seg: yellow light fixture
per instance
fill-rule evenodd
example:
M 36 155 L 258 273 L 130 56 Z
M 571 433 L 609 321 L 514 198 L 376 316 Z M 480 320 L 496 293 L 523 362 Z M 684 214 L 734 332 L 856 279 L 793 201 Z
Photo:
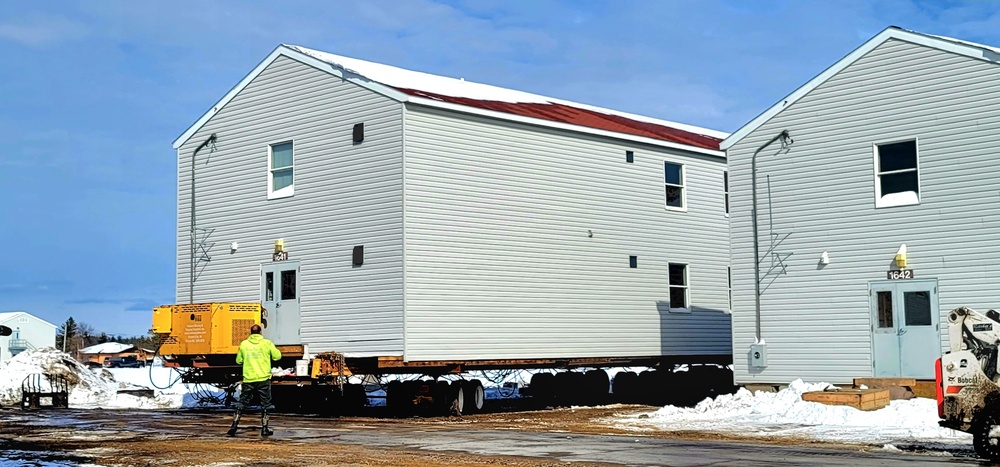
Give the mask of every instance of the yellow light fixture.
M 895 262 L 897 266 L 901 269 L 906 268 L 907 264 L 907 246 L 903 243 L 898 250 L 895 256 Z
M 284 251 L 284 241 L 283 239 L 279 239 L 275 241 L 274 246 L 274 250 L 277 254 Z

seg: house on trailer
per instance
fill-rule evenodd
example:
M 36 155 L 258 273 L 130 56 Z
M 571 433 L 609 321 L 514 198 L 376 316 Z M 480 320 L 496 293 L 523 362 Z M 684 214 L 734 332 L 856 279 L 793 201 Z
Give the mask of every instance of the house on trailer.
M 0 312 L 0 325 L 10 328 L 12 332 L 10 336 L 0 336 L 0 365 L 4 364 L 14 356 L 26 350 L 55 346 L 56 326 L 24 311 L 16 311 L 12 312 Z
M 265 335 L 280 345 L 305 345 L 310 353 L 337 351 L 351 357 L 381 357 L 413 362 L 595 357 L 670 357 L 685 361 L 729 362 L 731 355 L 728 281 L 729 251 L 724 154 L 718 146 L 725 133 L 466 81 L 427 74 L 282 44 L 176 140 L 178 176 L 177 302 L 183 303 L 260 301 L 267 310 Z
M 889 27 L 725 139 L 732 187 L 733 337 L 736 383 L 786 384 L 797 378 L 846 384 L 856 377 L 934 378 L 934 363 L 947 345 L 947 312 L 959 305 L 984 310 L 1000 306 L 1000 279 L 990 272 L 1000 260 L 1000 209 L 993 183 L 1000 175 L 996 157 L 1000 134 L 1000 49 L 958 40 Z

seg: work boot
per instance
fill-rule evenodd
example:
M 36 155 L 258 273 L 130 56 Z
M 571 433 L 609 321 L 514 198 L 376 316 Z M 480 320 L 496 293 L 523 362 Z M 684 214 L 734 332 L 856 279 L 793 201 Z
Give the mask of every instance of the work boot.
M 234 414 L 234 417 L 231 426 L 227 432 L 227 436 L 231 437 L 235 436 L 241 416 L 241 410 L 237 409 Z
M 265 437 L 273 435 L 273 431 L 269 429 L 268 425 L 269 423 L 269 415 L 266 409 L 262 411 L 261 428 L 261 436 Z

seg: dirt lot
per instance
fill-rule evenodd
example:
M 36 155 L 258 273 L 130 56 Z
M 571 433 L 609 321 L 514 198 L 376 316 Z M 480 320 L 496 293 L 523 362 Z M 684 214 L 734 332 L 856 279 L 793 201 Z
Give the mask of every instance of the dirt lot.
M 468 451 L 414 449 L 412 440 L 426 434 L 513 432 L 638 436 L 611 425 L 607 418 L 617 415 L 651 411 L 649 406 L 620 406 L 486 414 L 462 417 L 395 419 L 359 417 L 335 418 L 277 415 L 271 419 L 276 433 L 273 438 L 261 439 L 256 417 L 252 414 L 245 417 L 241 432 L 234 439 L 223 436 L 230 418 L 226 412 L 153 412 L 80 411 L 33 413 L 0 410 L 0 446 L 9 458 L 37 461 L 41 459 L 73 465 L 87 462 L 107 466 L 303 466 L 326 465 L 364 466 L 446 466 L 464 465 L 535 466 L 562 465 L 584 466 L 609 464 L 559 461 L 558 456 L 473 454 Z M 739 441 L 734 437 L 691 433 L 642 433 L 641 437 L 725 441 Z M 810 441 L 782 438 L 771 442 L 784 445 L 810 444 Z M 371 442 L 358 442 L 356 436 L 360 432 Z M 412 441 L 394 444 L 399 436 Z M 754 443 L 769 442 L 755 438 Z

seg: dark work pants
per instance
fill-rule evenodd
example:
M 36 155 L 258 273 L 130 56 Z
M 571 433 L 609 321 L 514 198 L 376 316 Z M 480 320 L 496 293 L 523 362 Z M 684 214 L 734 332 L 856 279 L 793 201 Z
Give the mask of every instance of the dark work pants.
M 239 399 L 234 407 L 239 410 L 244 410 L 250 406 L 256 400 L 263 410 L 273 410 L 271 391 L 271 380 L 247 383 L 245 381 L 241 386 L 241 393 Z

